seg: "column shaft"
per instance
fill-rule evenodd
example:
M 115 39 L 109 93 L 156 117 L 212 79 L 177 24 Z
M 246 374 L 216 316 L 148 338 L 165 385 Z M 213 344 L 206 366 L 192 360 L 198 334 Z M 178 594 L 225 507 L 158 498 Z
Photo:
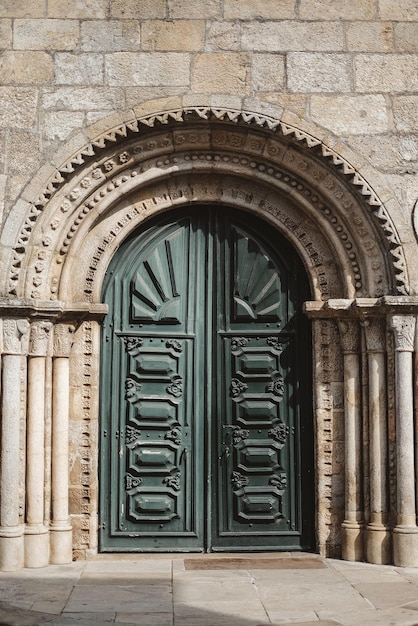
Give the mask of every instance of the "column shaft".
M 391 321 L 395 342 L 395 384 L 396 406 L 396 457 L 397 479 L 397 524 L 394 530 L 393 541 L 394 561 L 395 565 L 409 567 L 418 566 L 418 528 L 416 524 L 415 473 L 414 428 L 413 399 L 413 378 L 412 355 L 414 348 L 415 325 L 417 320 L 411 315 L 397 315 L 392 317 Z
M 340 333 L 344 355 L 344 404 L 345 426 L 345 518 L 342 524 L 343 539 L 342 548 L 342 555 L 345 560 L 354 561 L 361 561 L 364 557 L 364 515 L 362 509 L 361 433 L 361 404 L 358 323 L 354 320 L 340 320 L 339 325 Z

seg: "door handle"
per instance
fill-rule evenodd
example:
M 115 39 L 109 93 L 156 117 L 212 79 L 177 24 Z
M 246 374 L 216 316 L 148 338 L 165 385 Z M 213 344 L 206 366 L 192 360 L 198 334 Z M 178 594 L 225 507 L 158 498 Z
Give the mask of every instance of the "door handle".
M 184 457 L 185 458 L 187 459 L 188 451 L 187 447 L 184 447 L 180 455 L 179 462 L 179 467 L 182 463 Z

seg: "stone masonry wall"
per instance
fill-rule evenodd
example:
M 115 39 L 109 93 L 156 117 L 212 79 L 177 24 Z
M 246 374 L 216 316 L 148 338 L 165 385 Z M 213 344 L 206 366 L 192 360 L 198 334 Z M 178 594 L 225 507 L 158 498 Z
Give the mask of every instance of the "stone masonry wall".
M 412 0 L 237 0 L 87 0 L 1 0 L 0 5 L 0 214 L 10 212 L 16 198 L 41 164 L 53 158 L 55 151 L 79 130 L 103 118 L 155 98 L 168 97 L 188 95 L 192 104 L 229 96 L 230 107 L 243 102 L 250 111 L 254 100 L 285 107 L 337 136 L 361 154 L 367 162 L 385 174 L 406 212 L 396 219 L 410 223 L 410 213 L 418 194 L 417 170 L 418 156 L 418 2 Z

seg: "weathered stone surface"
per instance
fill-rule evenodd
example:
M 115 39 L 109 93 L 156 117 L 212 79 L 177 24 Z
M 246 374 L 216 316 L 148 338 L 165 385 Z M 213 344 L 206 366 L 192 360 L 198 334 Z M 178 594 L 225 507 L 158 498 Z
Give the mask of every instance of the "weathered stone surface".
M 253 88 L 257 91 L 272 91 L 282 89 L 284 85 L 285 75 L 284 56 L 271 54 L 254 54 L 252 62 L 252 78 Z
M 199 3 L 194 0 L 168 0 L 168 17 L 174 19 L 194 19 L 217 18 L 221 17 L 221 4 L 220 0 L 206 0 L 202 3 Z
M 288 54 L 287 73 L 288 88 L 292 92 L 346 92 L 350 91 L 352 82 L 351 59 L 349 55 L 343 54 L 307 53 L 295 53 Z
M 379 17 L 382 19 L 389 19 L 395 21 L 418 21 L 418 6 L 415 0 L 396 0 L 396 2 L 392 2 L 392 0 L 379 0 Z
M 11 52 L 7 51 L 0 54 L 0 83 L 7 83 L 31 84 L 44 83 L 49 83 L 53 78 L 53 61 L 51 57 L 48 53 L 40 51 L 30 52 Z
M 404 173 L 411 172 L 416 173 L 418 168 L 418 135 L 399 136 L 395 135 L 376 135 L 371 143 L 370 137 L 353 137 L 351 141 L 353 148 L 361 153 L 378 167 L 382 171 L 388 173 Z
M 143 50 L 172 51 L 197 51 L 203 48 L 205 37 L 205 22 L 202 20 L 179 20 L 171 22 L 151 21 L 144 21 L 141 26 L 142 46 Z
M 88 86 L 95 85 L 102 85 L 104 74 L 104 60 L 103 55 L 97 54 L 87 53 L 79 55 L 68 53 L 59 53 L 55 55 L 55 80 L 56 84 L 84 85 Z
M 282 0 L 278 2 L 275 0 L 225 0 L 224 5 L 224 15 L 226 19 L 238 19 L 242 20 L 263 19 L 290 19 L 296 17 L 295 12 L 295 4 L 294 0 Z
M 414 95 L 407 96 L 398 96 L 393 99 L 393 110 L 395 126 L 396 130 L 400 132 L 418 132 L 418 96 Z
M 249 78 L 249 60 L 247 54 L 237 54 L 233 53 L 223 54 L 218 54 L 213 53 L 196 55 L 193 65 L 192 76 L 192 87 L 193 91 L 206 93 L 219 92 L 226 92 L 238 94 L 244 94 L 248 88 Z
M 163 19 L 167 17 L 166 4 L 166 0 L 113 0 L 110 7 L 111 17 L 125 19 Z
M 373 20 L 376 16 L 376 0 L 353 0 L 349 2 L 339 2 L 337 3 L 333 0 L 300 0 L 299 7 L 299 18 L 307 20 Z
M 3 0 L 0 4 L 0 17 L 25 18 L 41 18 L 45 16 L 46 8 L 46 0 L 39 0 L 36 2 L 29 2 L 26 0 Z
M 87 52 L 102 52 L 135 51 L 140 49 L 140 25 L 138 21 L 132 20 L 125 20 L 121 21 L 115 20 L 110 21 L 96 20 L 89 20 L 81 22 L 81 50 Z
M 42 20 L 44 19 L 14 20 L 13 37 L 14 48 L 18 50 L 71 50 L 75 48 L 78 43 L 79 35 L 79 22 L 75 20 L 66 19 Z
M 84 110 L 97 109 L 110 110 L 119 109 L 124 107 L 124 95 L 122 90 L 118 89 L 114 89 L 79 87 L 63 87 L 44 91 L 42 99 L 43 106 L 46 110 L 50 109 L 61 110 Z
M 394 25 L 395 47 L 397 51 L 402 52 L 418 52 L 418 22 L 410 23 L 397 23 Z
M 328 128 L 333 132 L 339 135 L 376 134 L 388 132 L 389 128 L 389 117 L 387 103 L 383 95 L 351 96 L 312 96 L 310 109 L 312 120 Z
M 9 171 L 15 174 L 26 174 L 36 169 L 40 155 L 40 139 L 38 135 L 33 133 L 22 130 L 14 130 L 7 133 L 6 146 L 6 151 Z
M 214 51 L 226 50 L 236 51 L 240 49 L 240 28 L 238 23 L 234 22 L 211 21 L 207 27 L 207 43 L 210 49 Z
M 242 24 L 242 43 L 243 49 L 258 51 L 269 51 L 273 52 L 292 51 L 340 51 L 344 49 L 344 36 L 343 25 L 339 23 L 306 23 L 295 21 L 284 21 L 280 22 L 250 22 Z
M 58 111 L 46 113 L 44 117 L 45 127 L 45 137 L 49 140 L 65 140 L 74 130 L 83 128 L 84 112 Z
M 7 19 L 0 19 L 0 48 L 5 49 L 10 48 L 12 43 L 12 24 L 11 20 Z
M 73 0 L 70 4 L 65 0 L 48 0 L 48 17 L 53 18 L 61 18 L 64 16 L 68 19 L 90 19 L 94 17 L 96 19 L 102 18 L 103 19 L 107 17 L 107 12 L 108 4 L 107 0 Z
M 190 71 L 190 58 L 188 54 L 175 52 L 171 53 L 158 53 L 154 54 L 142 53 L 137 54 L 125 52 L 120 52 L 106 55 L 105 66 L 105 82 L 111 86 L 132 86 L 141 85 L 145 86 L 160 85 L 183 85 L 189 83 Z
M 0 86 L 0 126 L 4 127 L 15 128 L 29 129 L 35 126 L 37 119 L 38 89 L 33 87 L 26 87 L 22 88 L 16 87 L 4 87 Z
M 394 55 L 368 55 L 358 54 L 354 60 L 355 84 L 356 91 L 361 92 L 397 92 L 401 91 L 412 92 L 418 90 L 418 58 L 416 55 L 408 54 L 403 55 L 401 59 Z
M 349 50 L 363 52 L 389 52 L 393 50 L 393 24 L 390 22 L 366 22 L 355 22 L 347 23 L 347 45 Z

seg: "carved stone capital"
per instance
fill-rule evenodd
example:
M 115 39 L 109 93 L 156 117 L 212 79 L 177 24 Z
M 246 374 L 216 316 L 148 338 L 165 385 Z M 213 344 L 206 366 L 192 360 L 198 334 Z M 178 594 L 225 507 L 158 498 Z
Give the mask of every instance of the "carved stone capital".
M 54 329 L 54 356 L 59 357 L 69 357 L 74 340 L 73 336 L 76 328 L 74 324 L 70 323 L 62 324 L 57 324 Z
M 369 318 L 362 322 L 365 332 L 365 336 L 367 349 L 368 352 L 384 352 L 386 343 L 385 328 L 385 320 L 380 318 Z
M 357 320 L 352 320 L 349 319 L 345 320 L 338 320 L 338 325 L 341 341 L 342 348 L 344 353 L 357 353 L 359 350 L 359 340 L 360 336 L 359 329 L 359 325 Z
M 38 321 L 31 324 L 29 346 L 29 356 L 47 356 L 50 333 L 52 327 L 52 323 L 44 320 L 42 321 Z
M 29 322 L 25 319 L 5 319 L 3 322 L 3 352 L 7 354 L 21 355 L 25 350 L 25 346 L 29 329 Z
M 414 352 L 414 345 L 416 322 L 416 318 L 411 315 L 395 315 L 390 318 L 390 324 L 394 335 L 395 347 L 395 351 L 405 351 Z

